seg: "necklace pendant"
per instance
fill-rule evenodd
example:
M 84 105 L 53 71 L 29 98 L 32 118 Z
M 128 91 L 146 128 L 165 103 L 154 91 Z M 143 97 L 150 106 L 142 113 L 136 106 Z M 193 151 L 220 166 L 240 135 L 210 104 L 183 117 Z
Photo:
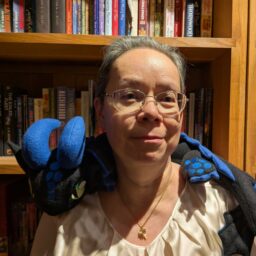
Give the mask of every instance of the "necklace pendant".
M 147 238 L 146 229 L 144 227 L 140 227 L 139 231 L 138 232 L 138 238 L 141 240 L 146 240 Z

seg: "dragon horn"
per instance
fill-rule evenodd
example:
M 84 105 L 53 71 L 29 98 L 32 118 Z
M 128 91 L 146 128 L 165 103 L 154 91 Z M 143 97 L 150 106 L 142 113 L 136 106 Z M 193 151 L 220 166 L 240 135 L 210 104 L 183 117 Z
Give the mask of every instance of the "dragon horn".
M 60 127 L 61 123 L 59 120 L 51 118 L 46 118 L 37 121 L 30 126 L 25 133 L 23 137 L 22 149 L 22 153 L 24 157 L 24 159 L 31 168 L 38 169 L 45 167 L 47 164 L 51 154 L 51 151 L 49 147 L 49 138 L 52 131 L 57 128 Z
M 79 166 L 83 159 L 84 152 L 85 148 L 85 131 L 86 133 L 85 124 L 83 118 L 80 116 L 76 116 L 74 117 L 68 121 L 64 128 L 59 140 L 57 154 L 57 159 L 60 165 L 63 169 L 71 169 L 75 168 Z

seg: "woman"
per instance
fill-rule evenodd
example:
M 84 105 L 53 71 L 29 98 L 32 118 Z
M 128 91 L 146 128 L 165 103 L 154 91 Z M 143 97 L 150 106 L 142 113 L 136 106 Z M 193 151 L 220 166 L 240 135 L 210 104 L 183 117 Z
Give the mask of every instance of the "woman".
M 100 70 L 95 106 L 98 123 L 106 133 L 115 158 L 118 181 L 115 191 L 109 192 L 101 191 L 92 195 L 86 195 L 81 203 L 69 212 L 56 217 L 51 217 L 45 214 L 41 219 L 34 242 L 31 255 L 142 255 L 222 255 L 222 242 L 217 232 L 225 225 L 224 213 L 233 209 L 237 206 L 236 200 L 225 190 L 213 182 L 208 182 L 195 185 L 188 183 L 186 178 L 182 176 L 181 167 L 178 163 L 173 162 L 171 157 L 179 142 L 184 108 L 186 104 L 186 98 L 184 94 L 184 63 L 178 52 L 170 47 L 160 44 L 149 38 L 140 37 L 134 38 L 125 37 L 116 41 L 108 48 Z

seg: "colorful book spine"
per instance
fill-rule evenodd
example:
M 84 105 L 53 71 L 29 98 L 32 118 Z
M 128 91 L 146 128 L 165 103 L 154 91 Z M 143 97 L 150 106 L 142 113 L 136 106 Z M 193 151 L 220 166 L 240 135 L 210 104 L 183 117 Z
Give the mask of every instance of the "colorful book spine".
M 103 0 L 99 0 L 99 33 L 100 35 L 104 35 L 105 33 L 105 16 L 104 18 L 105 14 L 105 1 Z
M 105 35 L 112 35 L 112 0 L 105 0 Z
M 43 99 L 41 98 L 34 98 L 34 120 L 37 121 L 43 118 Z
M 193 37 L 194 35 L 194 0 L 186 0 L 186 4 L 185 19 L 185 32 L 184 36 L 187 37 Z
M 11 32 L 11 5 L 10 1 L 12 0 L 4 0 L 4 31 L 7 32 Z
M 68 34 L 72 34 L 73 32 L 73 16 L 72 18 L 73 10 L 73 0 L 66 0 L 66 33 Z
M 77 4 L 77 0 L 73 0 L 72 5 L 72 30 L 73 34 L 78 34 L 78 19 L 77 6 L 78 8 Z
M 138 18 L 138 35 L 143 36 L 149 35 L 148 34 L 148 8 L 148 1 L 146 0 L 139 0 L 138 13 L 139 13 Z
M 117 36 L 119 32 L 118 30 L 120 29 L 118 27 L 119 23 L 118 25 L 119 15 L 119 1 L 117 0 L 112 0 L 112 35 Z
M 120 0 L 119 3 L 119 17 L 118 15 L 119 19 L 119 35 L 123 36 L 126 35 L 126 0 Z
M 35 2 L 34 0 L 25 0 L 25 4 L 24 21 L 25 24 L 23 25 L 25 26 L 24 29 L 25 32 L 36 32 L 36 26 L 35 13 L 36 9 Z
M 81 0 L 81 15 L 82 25 L 82 29 L 81 33 L 84 34 L 89 34 L 89 0 Z
M 213 0 L 202 0 L 201 7 L 201 37 L 211 37 L 212 35 L 212 24 Z
M 168 37 L 174 37 L 174 19 L 175 21 L 174 14 L 175 10 L 174 9 L 175 3 L 174 1 L 176 0 L 165 0 L 164 3 L 164 14 L 163 31 L 163 36 Z
M 180 37 L 182 36 L 183 18 L 183 8 L 182 3 L 183 5 L 183 0 L 175 0 L 175 13 L 174 18 L 175 16 L 174 27 L 174 36 L 176 37 Z
M 19 8 L 18 23 L 18 27 L 19 31 L 17 32 L 24 32 L 24 0 L 19 0 Z
M 138 0 L 129 0 L 127 1 L 130 15 L 130 17 L 131 15 L 128 29 L 128 33 L 126 34 L 133 36 L 137 36 L 138 34 Z
M 3 118 L 3 103 L 4 105 L 3 98 L 3 87 L 0 83 L 0 156 L 3 156 L 4 151 L 3 147 L 4 149 L 4 138 L 3 129 L 4 125 Z
M 65 0 L 51 0 L 51 32 L 54 33 L 65 33 L 66 31 L 66 9 Z
M 82 34 L 82 4 L 81 0 L 77 0 L 77 34 Z
M 94 8 L 93 12 L 94 22 L 94 34 L 98 35 L 99 33 L 99 0 L 94 0 Z
M 5 32 L 5 24 L 4 9 L 4 0 L 0 0 L 0 32 Z
M 15 32 L 19 32 L 19 0 L 13 0 L 12 5 L 12 31 Z
M 51 29 L 50 22 L 50 0 L 35 0 L 36 2 L 36 32 L 43 33 L 50 33 Z

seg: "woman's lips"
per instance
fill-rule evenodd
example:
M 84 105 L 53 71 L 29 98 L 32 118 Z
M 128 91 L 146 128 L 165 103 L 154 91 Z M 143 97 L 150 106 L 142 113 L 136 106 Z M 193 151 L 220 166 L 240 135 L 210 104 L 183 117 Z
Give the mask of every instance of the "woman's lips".
M 151 135 L 150 136 L 146 135 L 147 136 L 143 136 L 133 137 L 135 140 L 150 144 L 158 144 L 162 143 L 163 137 Z

